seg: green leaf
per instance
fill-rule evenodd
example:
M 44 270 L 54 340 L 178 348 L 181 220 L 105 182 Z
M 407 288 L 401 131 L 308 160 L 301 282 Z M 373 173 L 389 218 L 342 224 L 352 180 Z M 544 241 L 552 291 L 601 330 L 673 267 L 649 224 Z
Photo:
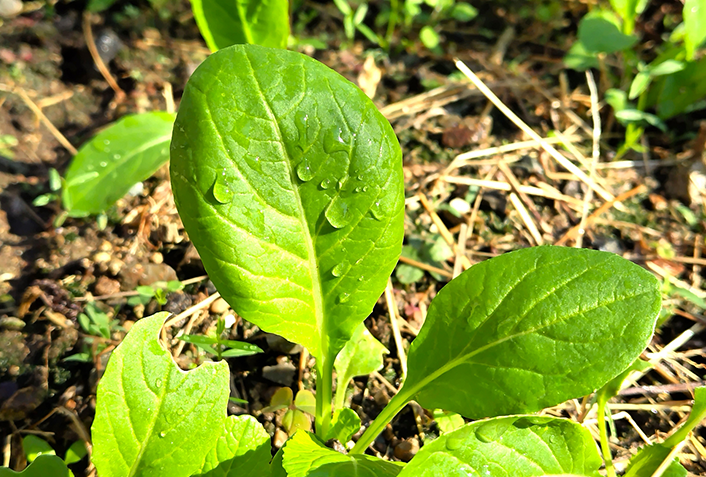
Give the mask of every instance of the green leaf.
M 395 276 L 400 283 L 405 284 L 409 284 L 414 283 L 422 279 L 424 275 L 424 271 L 421 269 L 405 263 L 399 263 L 395 270 Z M 401 255 L 407 258 L 419 261 L 420 259 L 419 254 L 415 247 L 408 245 L 402 247 Z
M 53 455 L 57 454 L 48 442 L 35 435 L 29 434 L 22 439 L 22 445 L 28 462 L 32 462 L 40 455 L 46 454 Z
M 50 167 L 48 176 L 49 178 L 49 187 L 52 192 L 56 192 L 60 190 L 62 182 L 61 183 L 61 178 L 57 170 Z
M 75 217 L 101 213 L 126 194 L 133 185 L 148 178 L 163 164 L 168 160 L 168 149 L 174 118 L 173 114 L 157 111 L 126 116 L 102 131 L 81 147 L 69 166 L 65 176 L 66 186 L 61 193 L 64 207 L 71 217 Z
M 290 32 L 289 21 L 289 6 L 287 0 L 237 0 L 233 1 L 219 0 L 191 0 L 195 20 L 201 33 L 209 48 L 214 51 L 236 44 L 255 44 L 267 47 L 286 48 Z
M 660 79 L 659 88 L 655 88 L 654 83 L 650 90 L 655 89 L 658 93 L 656 101 L 656 106 L 659 117 L 663 119 L 668 119 L 677 115 L 685 111 L 692 105 L 706 96 L 706 58 L 703 58 L 698 61 L 688 62 L 683 70 L 677 72 Z
M 332 421 L 332 424 L 325 439 L 328 441 L 330 439 L 335 439 L 344 444 L 350 441 L 353 435 L 360 430 L 361 424 L 360 418 L 356 412 L 349 408 L 343 408 L 335 411 Z
M 587 52 L 598 53 L 611 53 L 627 49 L 634 45 L 637 41 L 637 37 L 631 35 L 627 35 L 621 32 L 619 21 L 613 13 L 605 11 L 595 10 L 583 16 L 579 24 L 578 31 L 578 38 Z
M 26 468 L 22 472 L 17 472 L 5 467 L 0 467 L 0 477 L 11 477 L 15 476 L 32 477 L 70 477 L 70 472 L 65 463 L 59 457 L 52 455 L 45 454 L 39 456 Z
M 344 455 L 322 445 L 310 434 L 299 430 L 288 442 L 284 449 L 283 466 L 287 473 L 288 477 L 322 477 L 326 476 L 347 477 L 361 476 L 382 477 L 393 477 L 399 474 L 404 464 L 386 461 L 367 455 Z
M 419 37 L 424 46 L 429 49 L 433 49 L 439 46 L 440 38 L 437 32 L 430 26 L 426 25 L 420 30 Z
M 628 34 L 632 33 L 636 19 L 644 10 L 649 0 L 610 0 L 611 8 L 623 19 L 624 25 L 623 32 Z
M 608 104 L 612 107 L 615 112 L 617 112 L 627 108 L 631 106 L 627 99 L 627 95 L 624 91 L 614 88 L 610 88 L 605 93 L 605 99 Z
M 87 450 L 85 441 L 80 440 L 75 442 L 67 449 L 65 457 L 64 462 L 68 465 L 79 462 L 81 460 L 87 455 Z
M 337 373 L 337 408 L 342 407 L 346 388 L 351 379 L 356 376 L 367 375 L 379 369 L 383 366 L 383 355 L 389 353 L 386 347 L 373 337 L 362 322 L 356 329 L 351 338 L 340 352 L 336 358 L 334 366 Z
M 471 418 L 535 411 L 593 391 L 625 369 L 643 350 L 652 334 L 661 303 L 659 284 L 654 276 L 640 267 L 614 254 L 589 250 L 546 246 L 519 250 L 477 264 L 442 288 L 430 305 L 425 323 L 409 350 L 407 379 L 394 400 L 414 399 L 425 408 L 450 410 Z
M 696 51 L 706 40 L 706 5 L 704 5 L 703 0 L 686 0 L 683 7 L 684 33 L 684 39 L 686 51 L 686 60 L 692 60 Z
M 437 409 L 432 412 L 434 420 L 437 424 L 442 434 L 446 434 L 462 427 L 465 423 L 463 417 L 459 414 L 439 409 Z
M 93 13 L 98 13 L 108 9 L 114 4 L 116 0 L 89 0 L 89 1 L 86 7 L 86 10 Z
M 288 435 L 292 435 L 298 430 L 306 432 L 310 431 L 312 426 L 311 418 L 301 411 L 297 409 L 288 409 L 282 419 L 282 426 Z
M 409 477 L 420 475 L 469 475 L 478 477 L 488 475 L 509 475 L 516 477 L 573 474 L 598 477 L 602 462 L 590 432 L 580 425 L 568 420 L 548 417 L 526 416 L 513 416 L 480 421 L 468 424 L 425 445 L 398 476 Z M 460 473 L 459 469 L 466 470 L 467 474 Z
M 224 423 L 224 429 L 215 446 L 208 454 L 200 474 L 195 474 L 194 477 L 259 477 L 263 475 L 271 459 L 270 437 L 259 422 L 252 416 L 245 415 L 243 416 L 229 416 Z
M 462 22 L 466 22 L 471 20 L 478 16 L 478 10 L 471 5 L 466 3 L 456 3 L 452 8 L 451 13 L 451 17 L 458 21 Z
M 256 354 L 263 353 L 262 349 L 255 345 L 249 343 L 230 340 L 227 340 L 227 345 L 231 348 L 222 352 L 221 356 L 225 358 L 239 357 L 250 356 Z M 225 344 L 222 340 L 220 344 Z
M 628 98 L 631 100 L 641 95 L 648 87 L 652 79 L 649 69 L 638 73 L 633 80 L 630 87 L 629 94 Z
M 587 51 L 586 47 L 579 41 L 575 41 L 563 59 L 564 64 L 569 68 L 579 71 L 584 71 L 593 68 L 599 68 L 599 61 L 596 53 Z
M 650 67 L 649 72 L 651 76 L 660 76 L 669 75 L 685 69 L 686 65 L 684 62 L 672 59 L 668 59 L 657 65 L 653 67 Z
M 171 164 L 172 185 L 181 218 L 216 288 L 238 314 L 267 331 L 303 345 L 316 357 L 331 362 L 376 303 L 399 256 L 403 233 L 404 202 L 401 151 L 390 125 L 364 93 L 329 68 L 299 53 L 239 44 L 211 55 L 193 74 L 185 90 L 174 130 Z
M 295 399 L 294 404 L 296 408 L 311 415 L 315 415 L 316 411 L 316 405 L 315 398 L 314 394 L 307 390 L 300 390 L 297 394 Z
M 158 335 L 168 313 L 163 312 L 137 322 L 111 356 L 104 375 L 98 385 L 96 416 L 92 429 L 93 445 L 93 461 L 101 477 L 147 476 L 154 477 L 162 476 L 181 477 L 217 468 L 216 462 L 221 459 L 237 466 L 241 456 L 248 463 L 252 455 L 260 455 L 264 439 L 260 432 L 260 438 L 241 442 L 238 435 L 246 435 L 244 429 L 257 425 L 247 417 L 226 417 L 226 408 L 229 394 L 229 369 L 225 362 L 208 362 L 189 372 L 183 372 L 174 364 L 169 353 L 160 346 Z M 240 442 L 236 458 L 222 448 L 234 449 L 233 441 Z M 248 436 L 259 431 L 251 430 Z
M 638 358 L 627 368 L 621 373 L 603 386 L 597 393 L 597 400 L 605 399 L 606 401 L 611 398 L 617 395 L 621 388 L 624 382 L 629 376 L 629 375 L 635 371 L 644 371 L 652 367 L 649 363 Z
M 651 125 L 656 127 L 666 133 L 667 128 L 665 123 L 657 116 L 637 109 L 623 109 L 615 112 L 615 116 L 622 124 L 639 123 L 646 122 Z
M 151 297 L 155 296 L 155 293 L 156 289 L 150 286 L 148 286 L 142 285 L 144 286 L 139 286 L 135 289 L 140 295 L 145 296 Z

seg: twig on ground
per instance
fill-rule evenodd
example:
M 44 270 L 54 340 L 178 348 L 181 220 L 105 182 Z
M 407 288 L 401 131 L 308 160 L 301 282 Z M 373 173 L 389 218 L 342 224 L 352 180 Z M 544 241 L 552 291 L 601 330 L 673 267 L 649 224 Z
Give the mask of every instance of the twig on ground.
M 423 270 L 439 274 L 448 278 L 453 278 L 453 274 L 446 270 L 436 267 L 427 264 L 404 256 L 400 256 L 399 261 L 406 264 L 419 268 Z
M 205 308 L 208 306 L 221 296 L 217 291 L 214 294 L 206 298 L 200 302 L 188 308 L 181 313 L 166 321 L 162 328 L 163 329 L 173 326 L 177 323 L 185 318 L 190 316 L 195 312 Z
M 431 216 L 433 222 L 448 245 L 453 249 L 454 253 L 456 252 L 456 242 L 446 226 L 436 212 L 432 209 L 431 205 L 425 195 L 420 193 L 418 196 L 423 206 Z M 469 268 L 473 265 L 468 258 L 464 254 L 462 257 L 462 264 L 465 270 Z
M 453 274 L 453 278 L 456 278 L 462 271 L 462 261 L 461 257 L 465 255 L 467 236 L 468 226 L 466 223 L 462 223 L 460 229 L 458 238 L 458 242 L 456 250 L 456 257 L 454 263 Z
M 605 190 L 556 150 L 553 146 L 549 144 L 513 112 L 463 63 L 458 58 L 455 62 L 458 69 L 465 74 L 474 85 L 507 117 L 518 127 L 541 145 L 557 162 L 584 182 L 606 201 L 610 201 L 614 198 L 612 194 Z
M 109 300 L 109 299 L 126 297 L 135 296 L 140 294 L 139 291 L 130 291 L 120 292 L 113 294 L 96 296 L 92 297 L 86 297 L 88 296 L 74 298 L 74 301 L 92 301 Z M 196 277 L 189 279 L 181 281 L 184 286 L 202 281 L 208 278 L 207 274 L 202 276 Z
M 398 322 L 399 312 L 394 296 L 392 283 L 389 277 L 385 291 L 386 302 L 388 309 L 393 335 L 400 364 L 402 373 L 402 381 L 407 377 L 407 361 Z
M 593 124 L 593 129 L 592 140 L 593 144 L 592 151 L 592 159 L 589 171 L 589 177 L 593 179 L 595 175 L 595 167 L 599 160 L 600 156 L 601 121 L 598 100 L 598 91 L 592 74 L 590 70 L 585 71 L 591 99 L 591 108 Z M 593 189 L 589 188 L 585 194 L 581 218 L 574 245 L 577 248 L 581 248 L 590 204 L 593 197 Z
M 91 12 L 86 11 L 83 16 L 83 20 L 82 24 L 86 45 L 93 60 L 98 70 L 116 95 L 116 101 L 118 102 L 122 101 L 125 96 L 124 92 L 117 83 L 113 77 L 97 51 L 91 25 Z

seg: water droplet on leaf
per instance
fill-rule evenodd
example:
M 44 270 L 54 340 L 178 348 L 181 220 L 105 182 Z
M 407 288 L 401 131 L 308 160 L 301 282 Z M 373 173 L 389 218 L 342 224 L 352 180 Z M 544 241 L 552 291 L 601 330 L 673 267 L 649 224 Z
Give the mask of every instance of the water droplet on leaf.
M 350 266 L 349 262 L 345 261 L 343 261 L 335 266 L 332 271 L 333 276 L 336 277 L 340 277 L 346 273 L 347 273 L 350 268 Z
M 309 124 L 308 121 L 309 117 L 308 114 L 303 111 L 297 111 L 295 115 L 295 124 L 298 131 L 298 145 L 301 150 L 303 150 L 307 147 L 308 143 L 308 128 Z
M 446 441 L 446 448 L 451 451 L 457 450 L 463 446 L 463 441 L 461 438 L 455 437 L 449 437 Z
M 335 132 L 330 130 L 324 135 L 324 149 L 326 153 L 331 154 L 338 152 L 349 152 L 349 146 L 343 136 L 343 132 L 341 128 L 336 128 Z
M 329 179 L 324 179 L 320 184 L 321 188 L 324 189 L 329 189 L 331 185 L 331 180 Z
M 352 214 L 350 209 L 350 205 L 345 201 L 339 198 L 335 198 L 329 205 L 325 212 L 326 218 L 333 227 L 339 229 L 344 227 L 350 223 Z
M 225 168 L 221 173 L 216 176 L 216 179 L 213 185 L 213 195 L 216 200 L 220 203 L 225 204 L 230 202 L 233 198 L 235 192 L 231 184 L 226 175 Z
M 305 182 L 310 181 L 314 177 L 315 173 L 312 168 L 308 160 L 304 159 L 298 165 L 296 169 L 297 175 L 299 179 Z
M 345 292 L 339 295 L 338 298 L 339 303 L 346 303 L 350 298 L 350 294 Z
M 161 431 L 159 434 L 160 437 L 163 438 L 166 436 L 166 432 L 165 431 Z
M 119 154 L 114 154 L 113 157 L 114 160 L 119 160 L 121 157 L 121 155 Z
M 103 161 L 101 161 L 100 164 L 101 167 L 107 167 L 107 162 Z

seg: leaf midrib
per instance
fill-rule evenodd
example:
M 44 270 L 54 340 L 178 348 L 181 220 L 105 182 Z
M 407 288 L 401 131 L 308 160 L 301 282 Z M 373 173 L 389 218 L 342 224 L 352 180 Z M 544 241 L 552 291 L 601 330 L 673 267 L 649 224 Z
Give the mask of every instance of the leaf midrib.
M 319 266 L 316 256 L 316 249 L 313 242 L 299 189 L 296 184 L 296 177 L 291 157 L 289 156 L 279 124 L 257 78 L 256 73 L 248 53 L 244 51 L 244 56 L 252 73 L 252 77 L 264 106 L 272 123 L 285 160 L 284 161 L 288 171 L 299 215 L 300 222 L 302 227 L 305 245 L 308 254 L 309 268 L 311 272 L 312 291 L 312 297 L 314 301 L 314 311 L 319 337 L 320 355 L 316 357 L 325 361 L 328 351 L 322 338 L 327 335 L 327 329 L 323 313 L 323 297 Z

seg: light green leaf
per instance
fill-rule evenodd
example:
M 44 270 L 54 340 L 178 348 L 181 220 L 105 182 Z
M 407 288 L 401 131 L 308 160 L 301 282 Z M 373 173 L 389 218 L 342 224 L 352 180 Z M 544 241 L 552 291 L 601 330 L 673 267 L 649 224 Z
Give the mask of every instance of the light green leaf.
M 465 423 L 463 417 L 459 414 L 439 409 L 433 410 L 433 417 L 439 428 L 442 434 L 446 434 L 462 427 Z
M 56 455 L 56 453 L 49 443 L 36 435 L 28 434 L 22 438 L 22 444 L 28 463 L 33 461 L 40 455 L 47 454 L 52 455 Z
M 297 394 L 294 403 L 295 407 L 302 411 L 307 413 L 311 415 L 315 415 L 316 409 L 316 405 L 315 398 L 314 394 L 310 391 L 302 389 Z
M 701 99 L 706 97 L 706 58 L 701 58 L 700 60 L 687 63 L 685 69 L 664 77 L 660 83 L 660 88 L 655 88 L 654 83 L 652 88 L 659 91 L 656 103 L 657 111 L 660 118 L 664 119 L 668 119 L 677 115 L 685 111 L 691 106 Z
M 168 150 L 174 118 L 173 114 L 157 111 L 126 116 L 111 125 L 81 147 L 68 168 L 65 178 L 66 186 L 61 193 L 64 207 L 71 217 L 102 213 L 127 193 L 134 184 L 148 178 L 169 159 Z
M 335 439 L 344 444 L 348 442 L 356 432 L 360 431 L 361 423 L 360 418 L 356 412 L 349 408 L 343 408 L 335 411 L 333 417 L 331 426 L 325 439 L 328 441 L 330 439 Z
M 16 472 L 6 467 L 0 467 L 0 477 L 12 477 L 16 476 L 31 477 L 70 477 L 70 471 L 64 462 L 58 456 L 47 454 L 39 455 L 27 468 L 20 472 Z
M 631 100 L 641 95 L 648 87 L 650 83 L 652 78 L 649 70 L 645 70 L 638 73 L 633 80 L 630 87 L 629 94 L 628 98 Z
M 283 466 L 287 473 L 288 477 L 324 477 L 328 476 L 345 477 L 394 477 L 401 471 L 403 464 L 384 460 L 366 455 L 344 455 L 324 446 L 309 433 L 298 431 L 288 442 L 284 449 Z
M 442 288 L 430 305 L 425 323 L 409 350 L 407 380 L 394 399 L 398 405 L 405 400 L 415 399 L 424 407 L 450 410 L 472 419 L 514 413 L 531 412 L 589 393 L 603 385 L 633 362 L 646 345 L 653 332 L 661 301 L 658 281 L 649 272 L 614 254 L 589 250 L 546 246 L 519 250 L 477 264 Z
M 672 59 L 668 59 L 657 65 L 653 67 L 650 67 L 649 72 L 651 76 L 660 76 L 669 75 L 685 69 L 686 65 L 684 62 Z
M 298 430 L 306 432 L 310 431 L 312 426 L 311 419 L 307 414 L 297 409 L 288 409 L 282 419 L 282 426 L 288 435 L 292 435 Z
M 80 440 L 75 442 L 67 449 L 65 457 L 64 462 L 68 465 L 79 462 L 81 460 L 87 455 L 87 450 L 85 441 Z
M 169 353 L 160 346 L 158 335 L 168 313 L 159 313 L 137 322 L 111 356 L 104 375 L 98 385 L 96 416 L 92 429 L 93 443 L 93 461 L 101 477 L 150 476 L 184 477 L 217 467 L 214 458 L 231 460 L 234 466 L 241 461 L 221 449 L 238 449 L 246 463 L 250 461 L 250 456 L 261 453 L 262 438 L 246 441 L 235 447 L 232 441 L 255 424 L 247 418 L 226 418 L 226 409 L 229 392 L 229 369 L 225 362 L 206 362 L 193 371 L 183 372 L 173 362 Z M 243 473 L 251 470 L 247 466 L 241 469 Z M 249 436 L 258 432 L 251 430 Z M 228 422 L 234 419 L 240 422 Z
M 706 40 L 706 6 L 702 0 L 686 0 L 683 7 L 684 33 L 684 39 L 686 51 L 686 60 L 692 60 L 696 51 Z
M 623 124 L 647 122 L 649 124 L 658 128 L 664 132 L 667 130 L 666 124 L 657 116 L 637 109 L 623 109 L 615 112 L 615 117 Z
M 196 22 L 201 33 L 209 48 L 214 51 L 236 44 L 254 44 L 268 47 L 281 48 L 286 48 L 290 31 L 289 22 L 289 6 L 287 0 L 237 0 L 233 1 L 219 0 L 191 0 L 192 8 Z
M 440 437 L 424 446 L 398 476 L 409 477 L 421 475 L 468 475 L 475 476 L 498 475 L 520 477 L 572 474 L 598 477 L 602 462 L 590 432 L 580 425 L 568 420 L 548 417 L 526 416 L 510 416 L 475 422 Z M 466 470 L 468 474 L 459 473 L 460 469 Z M 429 473 L 431 469 L 436 470 L 436 474 Z
M 627 98 L 627 94 L 623 91 L 615 88 L 610 88 L 605 93 L 605 99 L 608 104 L 612 107 L 615 112 L 617 112 L 632 106 L 628 102 Z
M 456 3 L 451 10 L 451 17 L 458 21 L 462 22 L 466 22 L 471 20 L 478 16 L 478 10 L 470 4 L 466 3 Z
M 208 454 L 200 474 L 195 474 L 194 477 L 261 477 L 265 472 L 271 459 L 270 437 L 259 422 L 252 416 L 245 415 L 243 416 L 229 416 L 224 423 L 224 429 L 215 446 Z
M 610 0 L 610 3 L 614 11 L 622 18 L 624 23 L 623 32 L 629 34 L 633 31 L 636 18 L 643 12 L 649 0 Z
M 383 364 L 383 355 L 389 353 L 386 347 L 371 335 L 362 322 L 356 329 L 351 338 L 337 356 L 334 364 L 337 374 L 337 389 L 336 393 L 337 401 L 337 408 L 342 407 L 346 388 L 351 379 L 356 376 L 367 375 L 381 368 Z
M 611 53 L 627 49 L 637 42 L 637 37 L 631 35 L 627 35 L 621 32 L 619 21 L 612 12 L 595 10 L 583 16 L 579 24 L 578 31 L 578 38 L 587 52 L 598 53 Z
M 419 37 L 424 46 L 429 49 L 433 49 L 439 46 L 440 38 L 437 32 L 430 26 L 426 25 L 420 30 Z
M 630 461 L 629 467 L 623 477 L 636 477 L 651 476 L 669 455 L 671 448 L 660 444 L 649 445 L 642 447 L 634 457 Z M 675 458 L 661 477 L 686 477 L 688 474 L 687 470 L 679 463 L 678 459 Z
M 193 74 L 184 93 L 174 131 L 171 162 L 172 185 L 180 216 L 218 290 L 238 314 L 267 331 L 303 345 L 316 357 L 330 363 L 376 303 L 399 256 L 403 234 L 404 202 L 401 151 L 390 125 L 364 93 L 329 68 L 299 53 L 239 44 L 211 55 Z

